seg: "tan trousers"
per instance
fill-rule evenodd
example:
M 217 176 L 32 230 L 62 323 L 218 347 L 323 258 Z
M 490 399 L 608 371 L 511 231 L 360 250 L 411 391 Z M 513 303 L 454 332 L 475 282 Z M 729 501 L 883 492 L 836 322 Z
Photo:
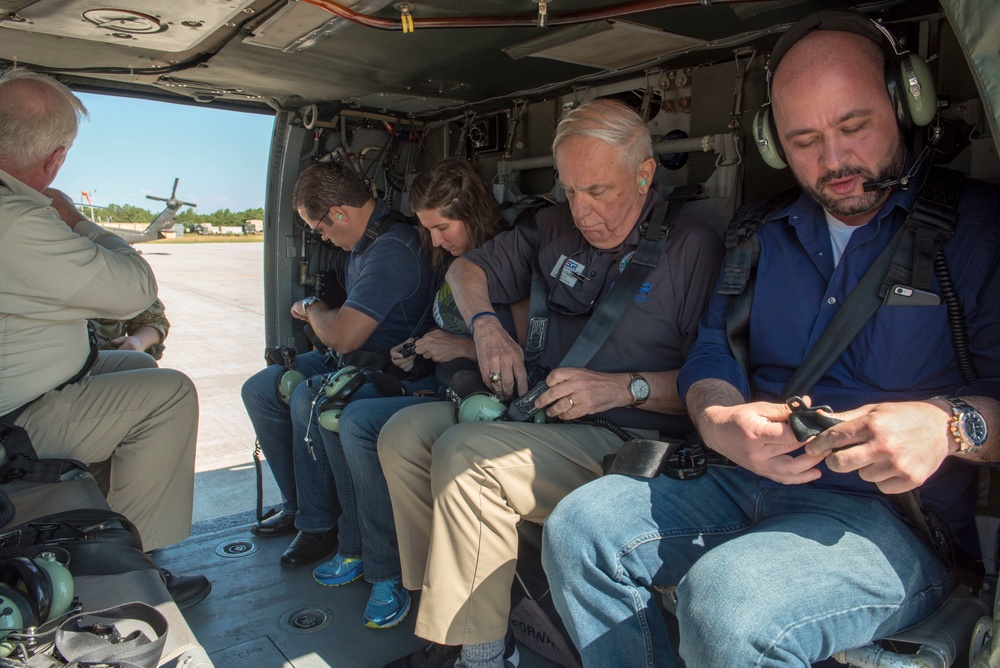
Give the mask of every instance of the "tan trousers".
M 543 424 L 502 422 L 456 424 L 456 410 L 451 401 L 410 407 L 395 414 L 379 433 L 378 451 L 390 493 L 397 532 L 404 587 L 422 590 L 415 634 L 434 642 L 451 645 L 487 642 L 502 638 L 506 634 L 518 544 L 516 526 L 520 519 L 542 522 L 568 492 L 600 476 L 603 457 L 618 450 L 623 441 L 606 429 L 582 424 Z
M 27 431 L 39 457 L 70 458 L 89 464 L 111 460 L 111 471 L 107 500 L 112 509 L 128 517 L 139 528 L 144 549 L 148 551 L 180 541 L 191 533 L 194 467 L 198 416 L 198 401 L 194 384 L 183 373 L 169 369 L 159 369 L 148 354 L 130 351 L 102 351 L 98 362 L 87 377 L 60 390 L 49 391 L 26 409 L 15 422 Z

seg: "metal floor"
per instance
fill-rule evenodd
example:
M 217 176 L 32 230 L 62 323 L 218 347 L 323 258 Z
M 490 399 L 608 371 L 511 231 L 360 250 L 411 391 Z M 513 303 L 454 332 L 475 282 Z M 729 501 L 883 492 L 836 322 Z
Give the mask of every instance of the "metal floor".
M 419 596 L 415 596 L 409 616 L 393 629 L 378 630 L 365 628 L 360 620 L 371 588 L 363 579 L 341 587 L 321 587 L 311 578 L 311 567 L 284 569 L 277 562 L 292 536 L 262 538 L 252 535 L 248 528 L 254 516 L 249 512 L 196 524 L 191 538 L 157 552 L 155 558 L 163 567 L 176 573 L 203 573 L 214 583 L 212 593 L 205 601 L 185 611 L 187 621 L 218 668 L 377 668 L 424 645 L 412 632 Z M 519 645 L 521 668 L 547 668 L 555 665 Z

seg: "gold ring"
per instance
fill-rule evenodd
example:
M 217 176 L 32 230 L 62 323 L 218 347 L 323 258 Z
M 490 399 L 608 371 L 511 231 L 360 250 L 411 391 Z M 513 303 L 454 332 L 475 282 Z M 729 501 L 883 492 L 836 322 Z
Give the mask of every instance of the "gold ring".
M 565 397 L 567 398 L 570 404 L 570 409 L 574 408 L 575 404 L 574 400 L 569 396 Z
M 493 385 L 497 384 L 501 382 L 501 374 L 498 372 L 491 372 L 488 377 L 490 381 Z

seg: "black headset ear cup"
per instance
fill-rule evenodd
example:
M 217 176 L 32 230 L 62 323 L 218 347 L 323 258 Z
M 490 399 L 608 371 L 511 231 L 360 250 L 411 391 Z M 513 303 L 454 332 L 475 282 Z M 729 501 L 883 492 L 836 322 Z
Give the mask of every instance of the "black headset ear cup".
M 15 587 L 4 583 L 0 583 L 0 596 L 6 603 L 14 608 L 21 617 L 22 623 L 25 628 L 39 625 L 41 621 L 37 604 L 26 594 Z M 0 607 L 0 616 L 4 617 L 8 617 L 10 613 Z
M 788 166 L 784 158 L 784 153 L 779 140 L 771 111 L 770 104 L 764 104 L 753 119 L 753 134 L 755 143 L 760 154 L 765 163 L 774 169 L 783 169 Z
M 6 561 L 0 569 L 0 582 L 7 585 L 16 590 L 19 583 L 23 584 L 27 597 L 34 607 L 35 613 L 33 626 L 47 621 L 52 601 L 52 585 L 47 573 L 28 557 L 14 557 Z

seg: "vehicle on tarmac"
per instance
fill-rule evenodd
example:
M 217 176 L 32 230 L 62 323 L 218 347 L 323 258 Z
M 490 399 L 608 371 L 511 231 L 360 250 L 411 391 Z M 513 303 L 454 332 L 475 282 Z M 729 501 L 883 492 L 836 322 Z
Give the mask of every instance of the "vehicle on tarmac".
M 896 0 L 817 2 L 809 0 L 507 0 L 501 2 L 356 0 L 173 0 L 0 0 L 0 66 L 28 67 L 55 76 L 75 90 L 268 114 L 274 117 L 264 222 L 266 345 L 305 352 L 312 347 L 300 322 L 288 314 L 293 302 L 326 289 L 331 247 L 309 230 L 290 204 L 296 175 L 312 161 L 345 163 L 381 198 L 405 213 L 413 177 L 440 157 L 467 158 L 488 181 L 511 218 L 540 199 L 562 200 L 550 152 L 553 131 L 562 113 L 594 98 L 614 98 L 632 107 L 648 124 L 659 166 L 653 180 L 662 189 L 697 184 L 698 196 L 686 205 L 721 232 L 739 205 L 760 201 L 794 185 L 792 174 L 766 165 L 754 136 L 754 118 L 766 99 L 765 63 L 778 37 L 797 19 L 826 6 L 858 9 L 888 28 L 901 48 L 924 57 L 932 74 L 938 102 L 930 123 L 909 133 L 909 148 L 915 156 L 931 142 L 934 162 L 1000 184 L 1000 4 L 992 0 Z M 232 489 L 230 517 L 202 525 L 188 541 L 164 551 L 163 560 L 177 571 L 206 572 L 216 586 L 207 602 L 186 612 L 187 622 L 216 666 L 378 666 L 423 644 L 412 635 L 413 616 L 395 629 L 372 631 L 359 623 L 367 591 L 317 588 L 307 574 L 276 566 L 285 542 L 251 536 L 255 489 Z M 973 628 L 992 605 L 991 599 L 953 613 L 923 641 L 887 642 L 840 657 L 856 666 L 946 666 L 979 651 L 988 638 L 989 623 Z M 552 643 L 548 630 L 524 624 L 518 638 L 534 637 L 539 648 Z M 526 588 L 544 603 L 546 591 L 535 570 L 523 573 Z M 171 219 L 180 206 L 175 183 L 160 218 Z M 522 666 L 557 665 L 538 653 L 523 652 Z M 996 575 L 996 542 L 987 540 L 986 569 Z M 983 534 L 996 536 L 1000 520 L 983 516 Z

